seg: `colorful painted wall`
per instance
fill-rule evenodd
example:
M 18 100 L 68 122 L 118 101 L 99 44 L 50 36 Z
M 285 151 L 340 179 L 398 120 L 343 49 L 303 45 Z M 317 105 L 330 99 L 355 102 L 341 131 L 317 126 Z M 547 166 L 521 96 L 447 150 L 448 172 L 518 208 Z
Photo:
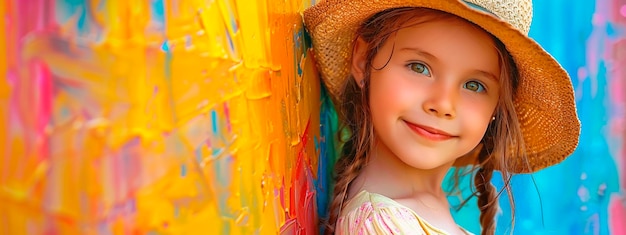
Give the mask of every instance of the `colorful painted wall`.
M 311 2 L 237 1 L 172 1 L 12 0 L 2 2 L 3 48 L 1 91 L 1 148 L 0 234 L 52 234 L 201 233 L 211 231 L 226 234 L 267 234 L 317 231 L 316 186 L 322 186 L 317 170 L 327 142 L 320 134 L 320 109 L 323 104 L 319 80 L 314 74 L 300 13 Z
M 309 0 L 272 1 L 268 0 L 31 0 L 4 0 L 0 5 L 0 75 L 0 178 L 0 234 L 316 234 L 319 230 L 318 219 L 326 214 L 330 172 L 335 156 L 334 132 L 337 128 L 335 112 L 316 75 L 308 36 L 303 28 L 300 13 L 313 3 Z M 562 164 L 535 174 L 516 177 L 514 181 L 516 205 L 515 234 L 626 234 L 626 199 L 624 195 L 626 166 L 624 111 L 626 107 L 626 0 L 568 1 L 535 1 L 536 14 L 530 33 L 556 57 L 572 75 L 583 128 L 580 145 L 575 154 Z M 458 221 L 473 232 L 478 232 L 475 203 L 454 213 Z M 499 234 L 511 230 L 508 201 L 502 200 L 503 213 L 499 220 Z

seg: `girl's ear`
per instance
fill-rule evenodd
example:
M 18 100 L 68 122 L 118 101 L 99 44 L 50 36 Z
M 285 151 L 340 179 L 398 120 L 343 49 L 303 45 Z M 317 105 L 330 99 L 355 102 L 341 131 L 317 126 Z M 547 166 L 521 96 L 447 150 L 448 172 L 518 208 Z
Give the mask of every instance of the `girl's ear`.
M 355 42 L 353 49 L 351 65 L 351 72 L 357 84 L 362 88 L 363 84 L 363 79 L 365 79 L 366 65 L 366 57 L 367 43 L 360 37 L 358 37 Z

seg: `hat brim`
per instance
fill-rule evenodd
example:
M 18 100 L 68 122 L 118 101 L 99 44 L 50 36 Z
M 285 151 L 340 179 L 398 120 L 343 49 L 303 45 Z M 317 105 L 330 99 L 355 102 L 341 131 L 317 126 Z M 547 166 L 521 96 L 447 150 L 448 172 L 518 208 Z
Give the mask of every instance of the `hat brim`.
M 576 112 L 574 95 L 571 81 L 567 73 L 553 57 L 549 54 L 536 42 L 509 24 L 487 13 L 472 8 L 458 1 L 406 0 L 377 1 L 357 0 L 348 1 L 328 0 L 319 3 L 303 12 L 305 24 L 311 35 L 317 62 L 323 80 L 333 100 L 337 102 L 342 87 L 350 72 L 349 65 L 355 33 L 361 22 L 376 13 L 390 8 L 409 7 L 424 7 L 454 14 L 479 26 L 499 39 L 505 46 L 517 65 L 520 79 L 514 102 L 525 143 L 525 150 L 528 163 L 521 158 L 515 159 L 507 170 L 513 173 L 525 173 L 534 172 L 560 162 L 573 152 L 578 143 L 580 125 Z

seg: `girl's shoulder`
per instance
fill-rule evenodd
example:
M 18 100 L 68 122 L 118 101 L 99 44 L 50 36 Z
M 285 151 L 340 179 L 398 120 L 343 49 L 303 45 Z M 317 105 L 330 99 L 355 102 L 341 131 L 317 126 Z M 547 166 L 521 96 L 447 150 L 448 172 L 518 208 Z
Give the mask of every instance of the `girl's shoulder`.
M 336 233 L 339 234 L 447 234 L 447 233 L 429 224 L 411 209 L 383 195 L 372 193 L 366 191 L 362 191 L 347 201 L 336 224 Z
M 404 206 L 392 199 L 381 194 L 373 193 L 363 190 L 358 193 L 353 197 L 345 202 L 346 204 L 343 209 L 341 213 L 342 216 L 354 211 L 362 207 L 367 207 L 371 206 L 373 210 L 374 209 L 397 208 L 404 208 Z

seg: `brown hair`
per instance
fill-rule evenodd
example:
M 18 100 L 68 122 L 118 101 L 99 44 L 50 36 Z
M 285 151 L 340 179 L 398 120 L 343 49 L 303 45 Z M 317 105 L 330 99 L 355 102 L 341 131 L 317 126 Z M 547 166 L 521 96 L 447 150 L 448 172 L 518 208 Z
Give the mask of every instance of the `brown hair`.
M 338 134 L 340 140 L 343 144 L 341 155 L 335 166 L 335 184 L 326 227 L 326 234 L 334 233 L 335 224 L 345 201 L 350 184 L 359 174 L 368 161 L 368 157 L 374 140 L 374 133 L 369 106 L 369 81 L 371 69 L 381 70 L 372 66 L 371 61 L 392 33 L 400 29 L 433 20 L 458 18 L 455 15 L 427 8 L 394 8 L 377 13 L 364 22 L 357 31 L 355 38 L 361 38 L 367 43 L 365 78 L 361 87 L 351 75 L 345 82 L 338 105 L 338 111 L 341 122 L 341 130 Z M 495 234 L 495 215 L 498 209 L 497 198 L 499 194 L 490 182 L 494 170 L 501 170 L 505 185 L 503 189 L 507 191 L 511 203 L 512 199 L 509 184 L 511 175 L 507 170 L 514 157 L 525 157 L 521 130 L 513 102 L 519 76 L 513 60 L 502 43 L 497 38 L 493 37 L 499 56 L 501 66 L 500 97 L 496 109 L 495 120 L 489 125 L 481 143 L 471 153 L 477 154 L 477 165 L 471 169 L 476 172 L 474 179 L 476 190 L 473 195 L 478 196 L 478 205 L 481 212 L 480 221 L 482 228 L 482 234 Z M 410 25 L 403 25 L 403 23 L 416 18 L 420 19 L 417 23 Z M 512 207 L 514 213 L 513 202 Z

